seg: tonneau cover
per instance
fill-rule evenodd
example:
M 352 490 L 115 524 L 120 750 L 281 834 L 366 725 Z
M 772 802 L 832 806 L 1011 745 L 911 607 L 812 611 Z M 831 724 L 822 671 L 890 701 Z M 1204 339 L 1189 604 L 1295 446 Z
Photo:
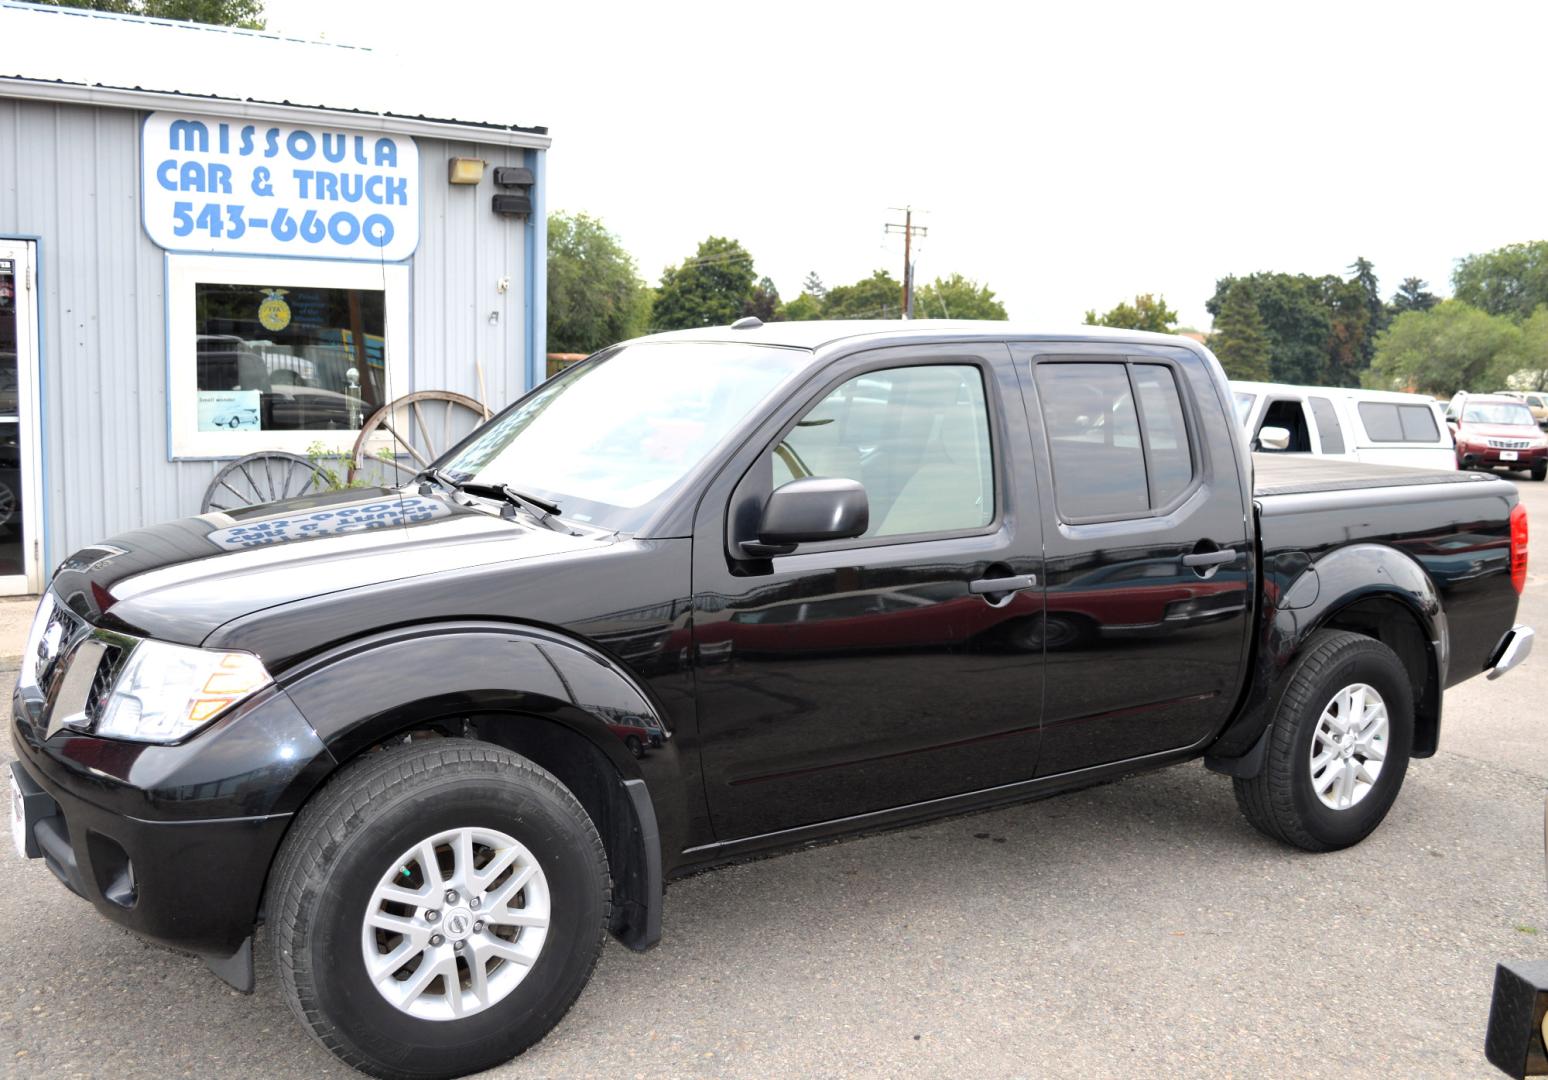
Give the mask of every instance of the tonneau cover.
M 1304 454 L 1258 453 L 1252 455 L 1254 470 L 1254 497 L 1327 492 L 1357 489 L 1490 481 L 1493 477 L 1481 472 L 1432 470 L 1366 463 Z

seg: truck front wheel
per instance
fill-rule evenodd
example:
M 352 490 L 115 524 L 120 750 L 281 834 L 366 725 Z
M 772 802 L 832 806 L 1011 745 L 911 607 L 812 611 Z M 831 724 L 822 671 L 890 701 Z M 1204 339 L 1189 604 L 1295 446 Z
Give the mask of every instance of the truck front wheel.
M 1342 631 L 1319 631 L 1307 641 L 1271 724 L 1265 758 L 1258 776 L 1233 781 L 1238 805 L 1251 824 L 1266 835 L 1309 851 L 1330 851 L 1359 843 L 1381 823 L 1399 793 L 1410 755 L 1413 729 L 1412 691 L 1406 669 L 1391 648 L 1367 636 Z
M 367 755 L 341 772 L 300 813 L 276 860 L 267 907 L 275 967 L 292 1010 L 322 1044 L 348 1064 L 378 1077 L 423 1079 L 462 1076 L 505 1062 L 541 1038 L 564 1016 L 588 980 L 599 955 L 609 915 L 610 882 L 604 848 L 589 816 L 566 788 L 538 765 L 497 747 L 451 739 L 431 739 Z

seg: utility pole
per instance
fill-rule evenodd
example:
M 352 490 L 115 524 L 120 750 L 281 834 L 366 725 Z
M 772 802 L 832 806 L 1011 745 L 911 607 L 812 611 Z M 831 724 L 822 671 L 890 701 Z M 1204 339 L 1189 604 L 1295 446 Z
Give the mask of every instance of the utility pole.
M 886 223 L 885 230 L 886 234 L 900 233 L 904 236 L 905 246 L 902 285 L 902 310 L 904 319 L 912 317 L 913 297 L 913 266 L 911 258 L 911 239 L 916 234 L 922 236 L 927 235 L 927 227 L 912 225 L 912 207 L 899 208 L 894 207 L 889 209 L 903 212 L 905 216 L 904 224 Z

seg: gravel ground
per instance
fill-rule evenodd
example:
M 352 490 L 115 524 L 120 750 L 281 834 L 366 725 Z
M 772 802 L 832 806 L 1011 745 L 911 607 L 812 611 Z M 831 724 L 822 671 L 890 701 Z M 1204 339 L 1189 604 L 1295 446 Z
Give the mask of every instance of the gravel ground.
M 507 1078 L 567 1076 L 1191 1076 L 1490 1077 L 1480 1049 L 1495 960 L 1548 956 L 1548 897 L 1544 893 L 1543 810 L 1548 744 L 1537 731 L 1548 684 L 1548 653 L 1497 684 L 1477 679 L 1449 694 L 1442 752 L 1412 766 L 1402 795 L 1382 829 L 1356 849 L 1321 857 L 1295 852 L 1258 837 L 1237 814 L 1228 782 L 1191 764 L 1045 801 L 797 852 L 684 880 L 668 892 L 664 944 L 641 956 L 609 942 L 594 980 L 560 1028 L 520 1060 L 486 1075 Z M 195 961 L 142 943 L 63 891 L 40 864 L 6 857 L 0 891 L 0 1073 L 25 1077 L 354 1076 L 306 1038 L 278 996 L 261 938 L 258 993 L 234 995 Z M 1538 532 L 1522 619 L 1548 631 L 1548 485 L 1522 484 Z

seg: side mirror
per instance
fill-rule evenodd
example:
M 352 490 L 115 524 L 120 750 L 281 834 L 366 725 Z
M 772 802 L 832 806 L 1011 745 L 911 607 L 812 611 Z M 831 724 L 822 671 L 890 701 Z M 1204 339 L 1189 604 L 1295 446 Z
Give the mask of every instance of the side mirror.
M 1265 426 L 1259 430 L 1257 442 L 1260 449 L 1268 451 L 1284 451 L 1289 448 L 1291 440 L 1291 434 L 1289 430 L 1282 427 L 1272 426 Z
M 750 557 L 761 558 L 793 552 L 799 544 L 857 537 L 865 533 L 869 525 L 868 499 L 862 484 L 851 479 L 812 477 L 790 481 L 771 493 L 764 507 L 756 541 L 742 542 L 741 549 Z

